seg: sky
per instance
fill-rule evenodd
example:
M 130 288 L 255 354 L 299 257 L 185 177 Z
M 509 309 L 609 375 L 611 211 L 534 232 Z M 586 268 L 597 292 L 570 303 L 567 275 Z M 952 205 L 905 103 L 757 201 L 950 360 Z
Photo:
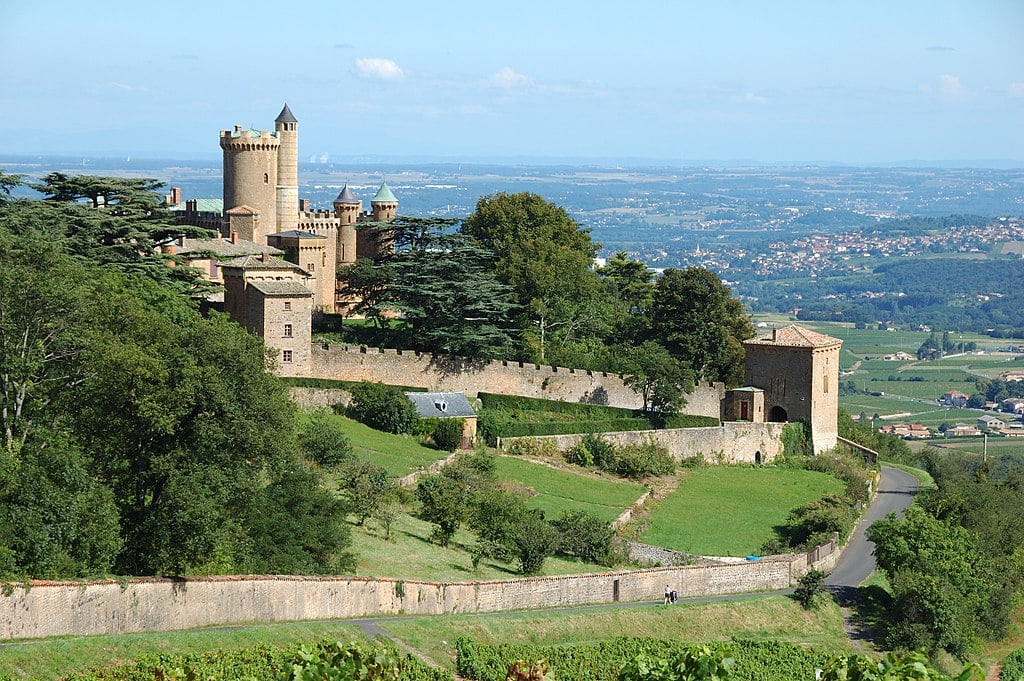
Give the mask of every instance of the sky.
M 0 0 L 0 154 L 218 158 L 218 131 L 237 125 L 269 130 L 285 101 L 299 120 L 300 160 L 611 160 L 870 163 L 1024 161 L 1024 0 L 764 0 L 578 1 L 573 0 L 329 2 L 294 0 L 289 2 Z

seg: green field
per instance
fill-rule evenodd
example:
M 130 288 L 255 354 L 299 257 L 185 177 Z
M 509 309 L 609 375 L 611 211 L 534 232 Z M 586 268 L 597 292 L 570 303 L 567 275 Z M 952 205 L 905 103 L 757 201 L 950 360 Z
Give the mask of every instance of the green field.
M 772 536 L 772 528 L 782 524 L 793 508 L 827 494 L 842 493 L 845 488 L 844 483 L 828 475 L 811 471 L 766 467 L 712 466 L 688 471 L 676 490 L 663 500 L 650 514 L 650 524 L 640 538 L 642 542 L 698 555 L 721 556 L 743 556 L 758 552 L 761 544 Z
M 370 461 L 384 467 L 392 477 L 401 477 L 424 467 L 447 456 L 447 452 L 440 451 L 409 435 L 394 435 L 373 429 L 349 418 L 335 414 L 326 415 L 335 422 L 352 442 L 354 453 L 358 458 Z
M 537 494 L 529 498 L 528 505 L 532 508 L 542 509 L 549 520 L 557 519 L 564 511 L 572 510 L 586 511 L 606 521 L 612 521 L 636 501 L 647 490 L 643 486 L 628 482 L 616 477 L 574 472 L 554 468 L 512 456 L 498 456 L 497 461 L 497 474 L 500 481 L 515 481 L 533 490 Z
M 372 519 L 368 520 L 365 527 L 352 526 L 352 550 L 357 557 L 356 574 L 361 576 L 388 577 L 442 582 L 487 579 L 508 579 L 522 577 L 516 564 L 483 559 L 477 568 L 473 567 L 470 549 L 475 542 L 475 535 L 462 528 L 455 534 L 448 547 L 442 547 L 430 541 L 433 525 L 407 514 L 400 514 L 391 528 L 391 539 L 386 541 L 383 528 Z M 551 556 L 544 561 L 542 575 L 576 574 L 608 571 L 607 567 Z

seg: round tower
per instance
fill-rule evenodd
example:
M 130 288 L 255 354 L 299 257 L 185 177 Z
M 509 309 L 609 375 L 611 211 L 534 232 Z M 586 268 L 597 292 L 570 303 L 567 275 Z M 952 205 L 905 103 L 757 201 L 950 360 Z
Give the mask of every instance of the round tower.
M 223 199 L 225 212 L 240 206 L 246 206 L 258 212 L 260 229 L 252 238 L 258 243 L 266 243 L 266 235 L 276 230 L 276 217 L 278 174 L 278 152 L 280 145 L 279 139 L 267 131 L 243 130 L 241 125 L 236 125 L 233 130 L 220 131 L 220 145 L 223 151 Z
M 278 232 L 297 229 L 299 208 L 298 197 L 298 173 L 297 169 L 298 145 L 297 121 L 286 103 L 275 121 L 275 131 L 280 143 L 277 161 L 276 210 L 276 226 Z
M 385 180 L 371 201 L 372 220 L 379 222 L 391 222 L 396 218 L 398 202 Z
M 361 211 L 361 201 L 357 199 L 346 184 L 333 203 L 335 214 L 339 222 L 337 240 L 336 258 L 339 265 L 346 265 L 354 263 L 358 257 L 357 248 L 357 234 L 355 226 Z

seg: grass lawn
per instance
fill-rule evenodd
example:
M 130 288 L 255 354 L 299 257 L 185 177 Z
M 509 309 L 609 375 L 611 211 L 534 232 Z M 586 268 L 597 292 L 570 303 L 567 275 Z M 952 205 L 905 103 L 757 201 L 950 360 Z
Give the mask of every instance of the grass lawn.
M 838 607 L 832 601 L 812 611 L 805 611 L 791 598 L 775 596 L 753 596 L 745 599 L 693 604 L 680 603 L 667 607 L 653 604 L 648 607 L 615 607 L 521 613 L 441 616 L 429 619 L 410 619 L 384 622 L 382 626 L 389 634 L 397 637 L 442 665 L 454 666 L 454 639 L 459 636 L 467 636 L 484 643 L 527 643 L 547 645 L 587 644 L 626 635 L 678 639 L 697 642 L 725 640 L 732 636 L 753 640 L 776 640 L 813 645 L 836 652 L 851 652 L 850 644 L 844 633 L 842 618 Z
M 474 570 L 469 549 L 475 542 L 475 535 L 464 529 L 458 530 L 447 549 L 429 541 L 433 525 L 403 513 L 392 526 L 391 540 L 385 540 L 383 530 L 373 519 L 368 520 L 365 527 L 352 526 L 352 549 L 357 558 L 356 574 L 363 576 L 388 577 L 439 582 L 519 578 L 518 566 L 486 559 Z M 554 557 L 545 559 L 542 575 L 574 574 L 607 571 L 607 567 Z
M 230 651 L 250 648 L 259 644 L 269 644 L 283 648 L 294 644 L 311 643 L 321 639 L 366 641 L 365 637 L 357 627 L 343 622 L 301 622 L 233 627 L 215 627 L 188 631 L 160 632 L 99 636 L 66 637 L 19 641 L 0 646 L 0 678 L 29 679 L 58 679 L 73 673 L 130 661 L 144 655 L 202 653 L 220 650 Z
M 606 521 L 614 520 L 646 491 L 646 487 L 608 476 L 600 476 L 557 469 L 512 456 L 498 456 L 497 461 L 497 476 L 500 481 L 516 481 L 534 490 L 537 494 L 528 500 L 529 507 L 543 510 L 549 520 L 557 519 L 566 510 L 580 510 L 588 512 Z
M 401 477 L 446 457 L 447 453 L 426 445 L 413 436 L 405 435 L 395 435 L 379 431 L 344 416 L 328 413 L 328 417 L 338 425 L 352 442 L 354 452 L 357 457 L 383 466 L 391 477 Z
M 648 525 L 640 541 L 697 555 L 742 556 L 757 553 L 763 542 L 772 536 L 772 528 L 781 525 L 794 507 L 831 493 L 843 493 L 844 483 L 826 474 L 810 471 L 768 467 L 710 466 L 689 471 L 676 489 L 651 512 Z

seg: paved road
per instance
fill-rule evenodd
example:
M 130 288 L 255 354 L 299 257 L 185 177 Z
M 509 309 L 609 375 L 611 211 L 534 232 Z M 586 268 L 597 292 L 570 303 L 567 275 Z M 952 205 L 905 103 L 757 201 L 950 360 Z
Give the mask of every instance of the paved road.
M 871 574 L 875 568 L 872 543 L 865 538 L 866 529 L 874 522 L 892 513 L 902 516 L 905 510 L 911 503 L 918 488 L 918 481 L 914 476 L 890 467 L 883 467 L 877 496 L 858 524 L 840 558 L 839 562 L 825 583 L 840 597 L 845 590 L 853 590 Z

